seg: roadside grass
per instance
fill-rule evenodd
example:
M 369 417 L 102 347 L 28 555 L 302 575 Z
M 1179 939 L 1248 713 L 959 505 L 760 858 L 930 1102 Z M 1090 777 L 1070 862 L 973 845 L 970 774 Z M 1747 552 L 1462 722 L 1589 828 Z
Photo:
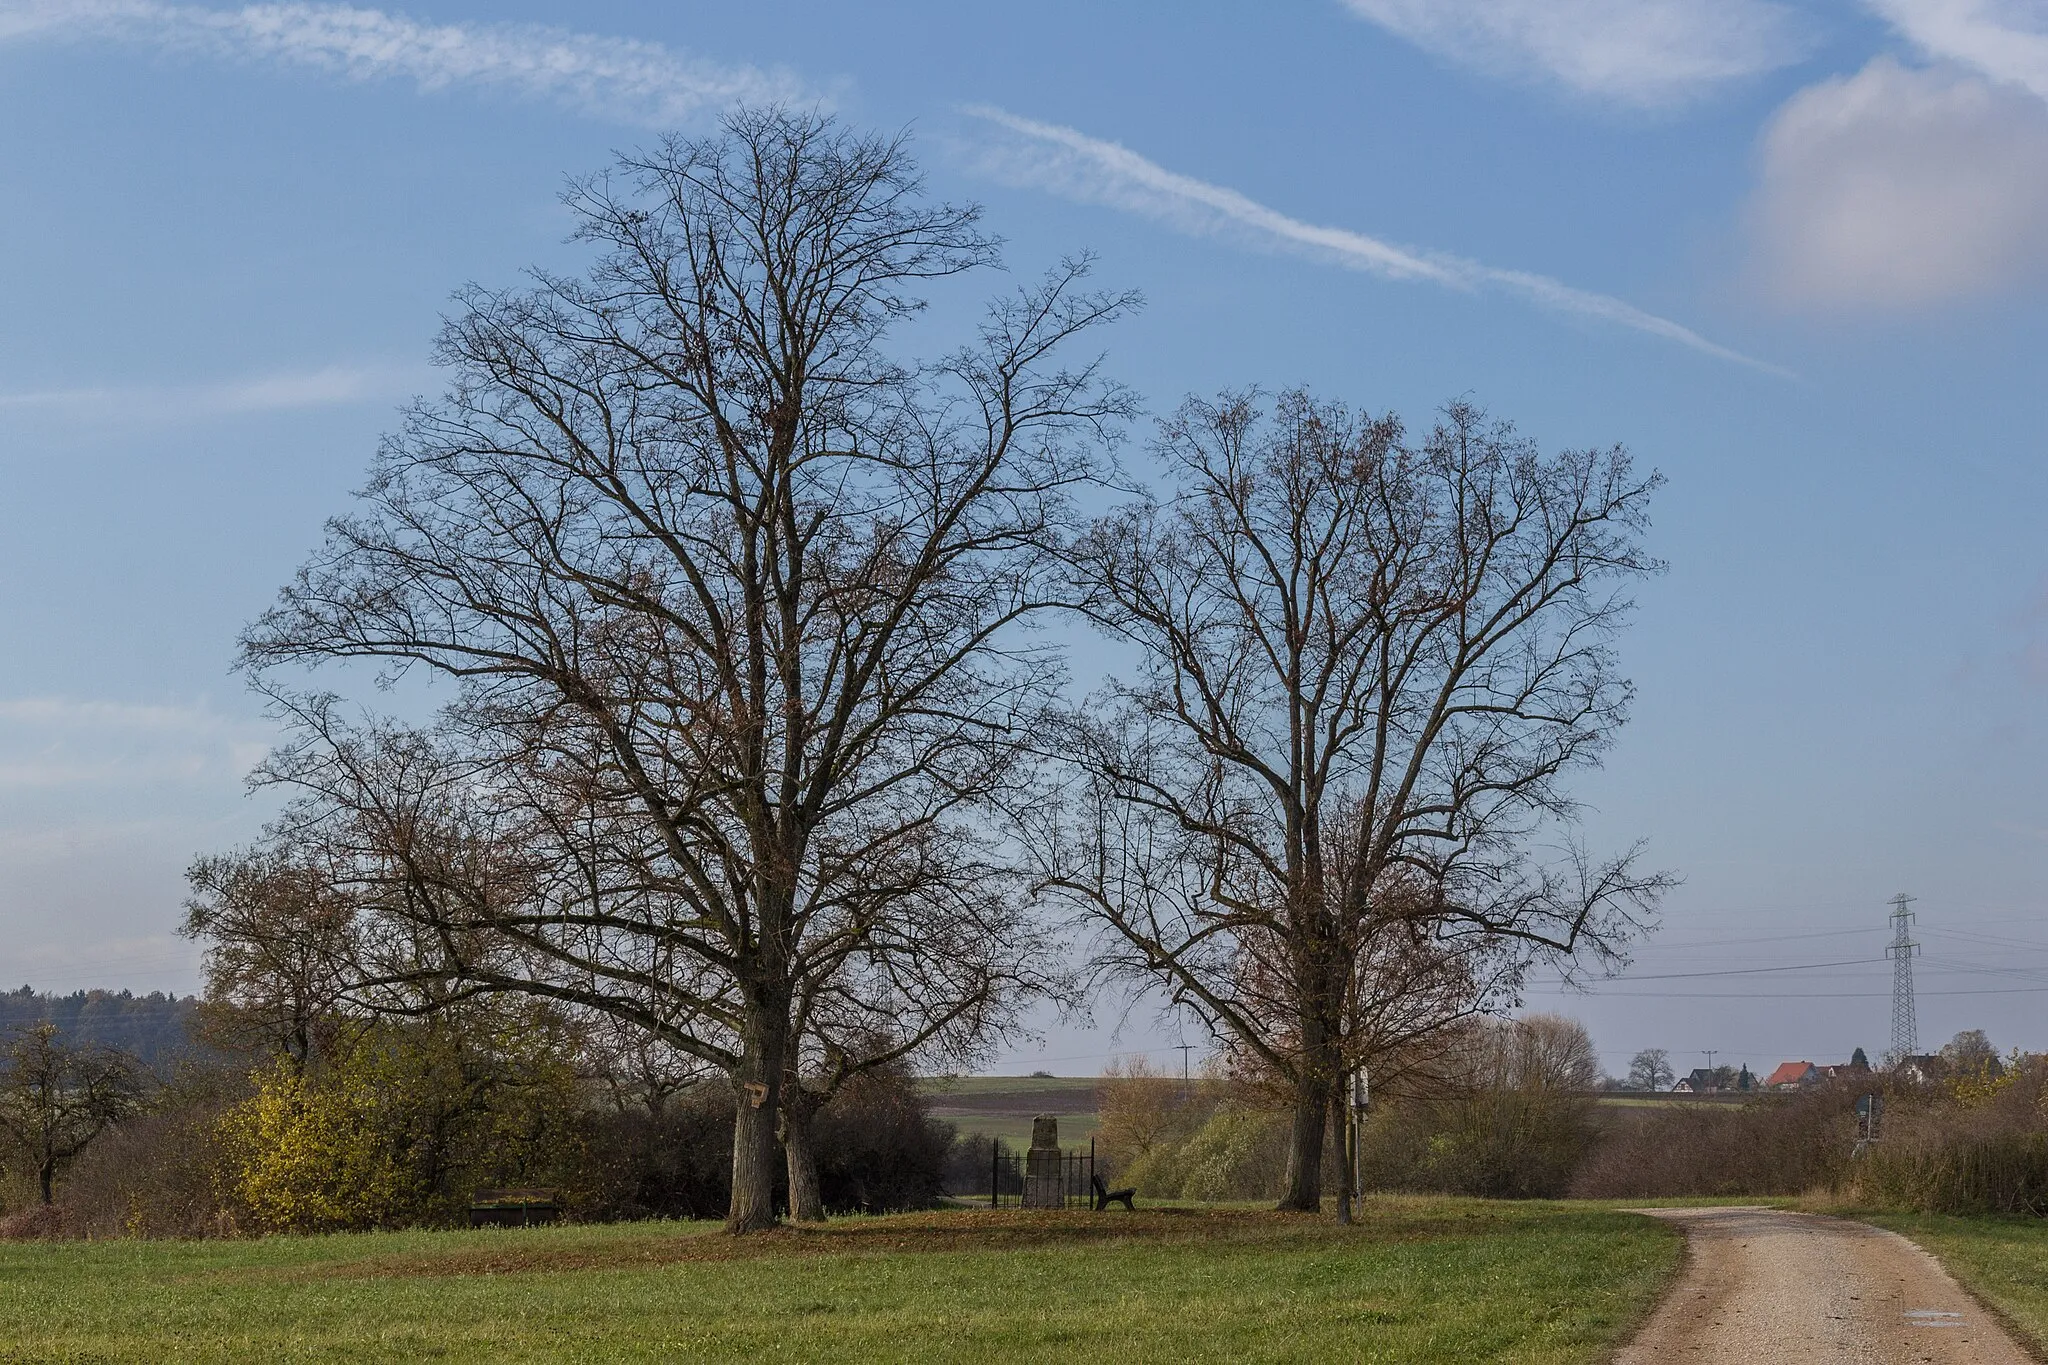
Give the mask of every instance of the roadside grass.
M 708 1225 L 629 1225 L 202 1242 L 0 1243 L 0 1361 L 615 1360 L 686 1359 L 995 1361 L 1102 1353 L 1120 1361 L 1344 1359 L 1379 1362 L 1501 1361 L 1548 1365 L 1597 1360 L 1643 1318 L 1682 1260 L 1680 1237 L 1654 1220 L 1583 1206 L 1381 1196 L 1368 1201 L 1355 1227 L 1243 1208 L 1142 1210 L 1138 1215 L 948 1211 L 835 1221 L 831 1226 L 731 1240 Z
M 1846 1215 L 1902 1234 L 1932 1253 L 1957 1280 L 2000 1315 L 2041 1359 L 2048 1359 L 2048 1218 L 2008 1216 L 1966 1216 L 1858 1211 Z

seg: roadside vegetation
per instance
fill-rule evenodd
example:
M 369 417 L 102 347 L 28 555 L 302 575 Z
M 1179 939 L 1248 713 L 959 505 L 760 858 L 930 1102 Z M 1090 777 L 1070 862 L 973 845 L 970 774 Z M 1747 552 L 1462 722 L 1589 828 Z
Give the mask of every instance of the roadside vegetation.
M 844 1220 L 734 1242 L 706 1223 L 191 1242 L 0 1243 L 0 1359 L 407 1360 L 440 1354 L 508 1360 L 585 1359 L 1002 1360 L 1113 1356 L 1128 1361 L 1331 1359 L 1414 1362 L 1502 1361 L 1549 1365 L 1598 1360 L 1644 1316 L 1682 1258 L 1678 1237 L 1652 1220 L 1604 1210 L 1545 1204 L 1386 1197 L 1371 1199 L 1353 1228 L 1258 1210 L 1148 1210 L 1136 1216 L 955 1211 Z

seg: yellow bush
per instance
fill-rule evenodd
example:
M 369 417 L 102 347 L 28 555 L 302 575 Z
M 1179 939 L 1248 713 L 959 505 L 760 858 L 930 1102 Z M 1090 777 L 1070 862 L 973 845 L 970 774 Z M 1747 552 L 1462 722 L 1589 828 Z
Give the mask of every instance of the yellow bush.
M 385 1140 L 379 1120 L 377 1091 L 366 1079 L 343 1068 L 318 1086 L 280 1064 L 257 1074 L 257 1094 L 228 1110 L 218 1122 L 231 1198 L 267 1230 L 295 1233 L 373 1228 L 404 1202 L 405 1173 Z
M 1949 1088 L 1956 1101 L 1964 1109 L 1981 1108 L 1997 1098 L 2000 1093 L 2013 1085 L 2023 1073 L 2026 1059 L 2018 1049 L 2014 1049 L 2011 1058 L 2002 1065 L 1994 1058 L 1987 1058 L 1965 1068 L 1959 1068 L 1949 1081 Z

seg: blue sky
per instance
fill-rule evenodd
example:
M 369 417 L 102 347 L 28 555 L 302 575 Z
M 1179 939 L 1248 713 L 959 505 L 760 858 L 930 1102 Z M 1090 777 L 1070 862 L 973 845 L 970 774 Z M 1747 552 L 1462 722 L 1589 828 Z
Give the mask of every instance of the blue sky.
M 671 127 L 702 132 L 734 98 L 822 102 L 855 123 L 910 131 L 936 194 L 982 200 L 1019 274 L 1090 248 L 1104 285 L 1143 290 L 1149 307 L 1109 338 L 1111 368 L 1162 413 L 1190 390 L 1297 383 L 1420 423 L 1445 399 L 1468 394 L 1548 446 L 1623 443 L 1668 475 L 1652 543 L 1672 570 L 1646 588 L 1624 655 L 1640 701 L 1607 768 L 1582 782 L 1599 842 L 1649 839 L 1651 861 L 1686 877 L 1630 973 L 1580 996 L 1538 987 L 1529 1002 L 1585 1018 L 1612 1069 L 1645 1045 L 1761 1066 L 1888 1044 L 1883 902 L 1899 889 L 1919 895 L 1923 1042 L 1981 1025 L 2000 1044 L 2048 1048 L 2048 573 L 2044 274 L 2048 276 L 2048 3 L 2036 0 L 1308 0 L 1292 5 L 540 4 L 399 9 L 0 1 L 0 925 L 0 980 L 191 990 L 197 957 L 173 936 L 188 858 L 251 836 L 265 811 L 240 785 L 270 731 L 229 670 L 234 639 L 340 511 L 399 402 L 436 384 L 425 354 L 450 290 L 573 261 L 559 185 Z M 1087 1072 L 1110 1050 L 1163 1047 L 1178 1035 L 1140 1010 L 1128 1027 L 1057 1025 L 1007 1063 Z M 972 315 L 969 290 L 943 291 L 907 343 L 939 344 Z

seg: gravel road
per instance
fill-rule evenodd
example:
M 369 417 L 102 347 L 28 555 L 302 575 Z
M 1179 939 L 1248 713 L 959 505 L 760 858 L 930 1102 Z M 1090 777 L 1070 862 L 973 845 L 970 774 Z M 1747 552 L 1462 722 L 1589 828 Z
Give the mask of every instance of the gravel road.
M 1774 1365 L 1778 1362 L 1867 1362 L 1871 1365 L 2029 1365 L 2030 1357 L 2017 1347 L 2001 1326 L 1963 1292 L 1932 1257 L 1902 1237 L 1873 1227 L 1830 1218 L 1756 1208 L 1641 1210 L 1683 1227 L 1688 1239 L 1688 1267 L 1644 1329 L 1616 1358 L 1617 1365 L 1649 1365 L 1675 1361 L 1695 1365 Z

